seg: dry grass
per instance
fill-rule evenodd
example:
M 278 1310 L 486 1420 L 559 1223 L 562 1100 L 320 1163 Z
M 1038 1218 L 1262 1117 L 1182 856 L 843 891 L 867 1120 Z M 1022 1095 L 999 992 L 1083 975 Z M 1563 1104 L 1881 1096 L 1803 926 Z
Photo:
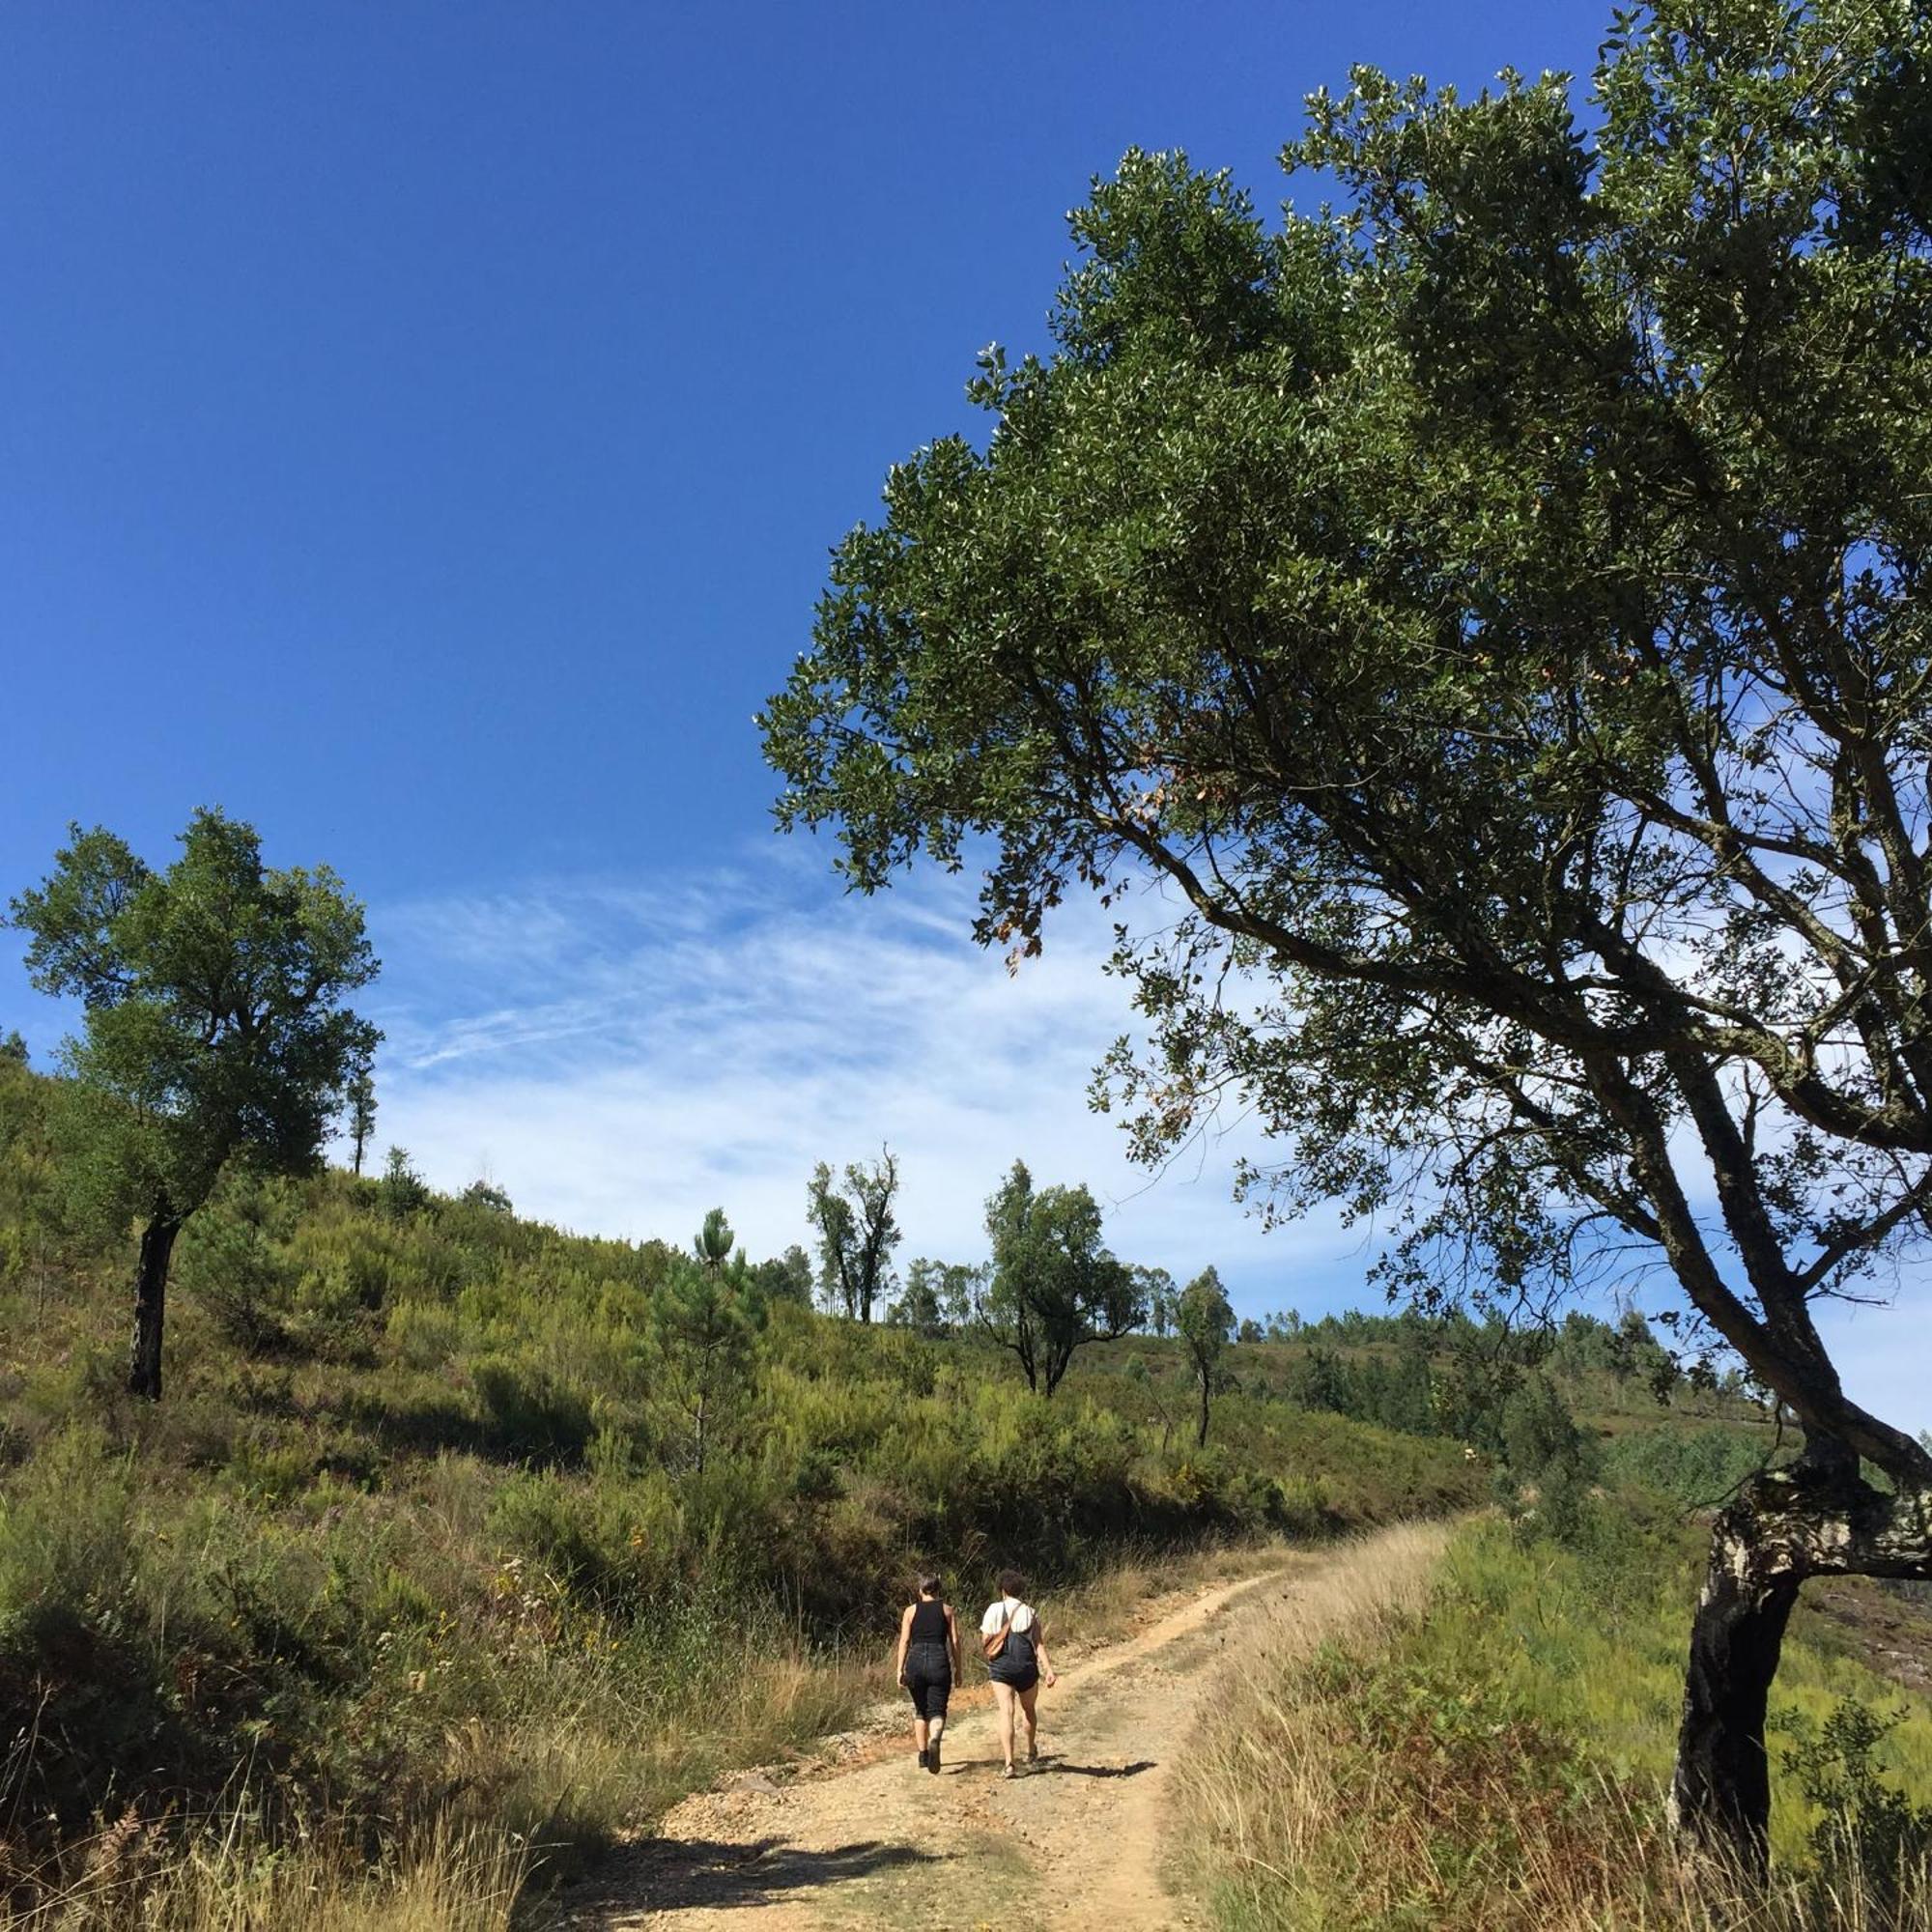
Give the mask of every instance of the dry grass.
M 1187 1875 L 1225 1932 L 1327 1932 L 1373 1927 L 1481 1928 L 1486 1932 L 1888 1932 L 1932 1924 L 1932 1884 L 1920 1869 L 1890 1906 L 1856 1877 L 1832 1889 L 1803 1871 L 1785 1875 L 1768 1894 L 1707 1872 L 1689 1886 L 1663 1833 L 1662 1796 L 1653 1784 L 1596 1772 L 1550 1727 L 1445 1688 L 1444 1675 L 1406 1670 L 1449 1532 L 1418 1526 L 1361 1540 L 1320 1576 L 1250 1608 L 1238 1647 L 1243 1662 L 1210 1692 L 1193 1749 L 1177 1778 L 1176 1843 L 1186 1846 Z M 1481 1629 L 1463 1629 L 1458 1639 L 1480 1646 Z
M 1278 1594 L 1272 1590 L 1243 1612 L 1238 1646 L 1243 1661 L 1208 1695 L 1196 1741 L 1176 1776 L 1177 1840 L 1194 1847 L 1192 1876 L 1222 1910 L 1292 1903 L 1301 1873 L 1332 1840 L 1340 1798 L 1328 1750 L 1307 1701 L 1296 1693 L 1306 1665 L 1322 1644 L 1340 1638 L 1372 1646 L 1404 1617 L 1419 1615 L 1448 1532 L 1438 1525 L 1404 1525 L 1345 1546 L 1311 1578 Z M 1316 1924 L 1316 1918 L 1293 1913 L 1251 1919 L 1256 1924 Z
M 365 1854 L 371 1835 L 347 1818 L 331 1819 L 324 1834 L 270 1833 L 244 1805 L 200 1828 L 128 1813 L 90 1840 L 62 1847 L 58 1867 L 20 1868 L 0 1856 L 0 1924 L 29 1932 L 491 1932 L 506 1927 L 531 1892 L 577 1869 L 593 1848 L 643 1824 L 725 1767 L 767 1761 L 851 1721 L 876 1689 L 858 1662 L 819 1662 L 801 1650 L 756 1655 L 748 1647 L 738 1669 L 723 1674 L 701 1711 L 639 1711 L 620 1727 L 609 1703 L 559 1678 L 552 1706 L 533 1701 L 511 1719 L 470 1719 L 445 1732 L 447 1786 L 456 1796 L 438 1821 L 410 1833 L 373 1866 Z
M 1248 1577 L 1287 1554 L 1287 1546 L 1278 1543 L 1237 1542 L 1187 1550 L 1151 1552 L 1122 1560 L 1073 1588 L 1041 1597 L 1041 1616 L 1055 1644 L 1081 1648 L 1113 1641 L 1138 1628 L 1164 1600 L 1193 1596 L 1217 1584 Z
M 270 1851 L 247 1822 L 239 1818 L 184 1843 L 179 1837 L 164 1843 L 156 1830 L 129 1816 L 96 1837 L 79 1876 L 5 1919 L 19 1932 L 506 1932 L 532 1862 L 529 1851 L 499 1832 L 435 1829 L 375 1869 L 345 1844 L 316 1845 Z

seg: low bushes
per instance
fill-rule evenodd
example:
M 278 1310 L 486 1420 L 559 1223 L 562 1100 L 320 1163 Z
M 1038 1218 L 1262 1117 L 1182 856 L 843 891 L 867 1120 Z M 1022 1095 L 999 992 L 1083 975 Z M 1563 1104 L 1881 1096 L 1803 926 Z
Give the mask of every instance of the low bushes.
M 1181 1838 L 1200 1846 L 1196 1876 L 1227 1932 L 1325 1927 L 1576 1928 L 1613 1926 L 1902 1929 L 1926 1923 L 1932 1825 L 1932 1709 L 1794 1630 L 1774 1696 L 1774 1885 L 1770 1894 L 1689 1897 L 1662 1833 L 1662 1803 L 1681 1698 L 1683 1656 L 1700 1552 L 1696 1533 L 1635 1495 L 1590 1507 L 1566 1547 L 1492 1519 L 1457 1533 L 1426 1592 L 1389 1588 L 1353 1626 L 1312 1651 L 1290 1640 L 1258 1645 L 1262 1666 L 1221 1691 L 1183 1780 Z
M 0 1077 L 0 1877 L 22 1909 L 81 1882 L 106 1831 L 167 1844 L 143 1869 L 185 1871 L 203 1820 L 250 1820 L 241 1840 L 273 1849 L 330 1832 L 402 1879 L 404 1851 L 445 1833 L 522 1833 L 524 1865 L 553 1871 L 729 1762 L 764 1757 L 839 1721 L 874 1680 L 908 1577 L 936 1563 L 969 1598 L 996 1564 L 1016 1562 L 1056 1591 L 1120 1559 L 1255 1534 L 1302 1534 L 1468 1503 L 1484 1480 L 1459 1448 L 1233 1394 L 1219 1403 L 1208 1452 L 1168 1451 L 1141 1394 L 1119 1372 L 1077 1371 L 1051 1405 L 1031 1396 L 995 1352 L 775 1307 L 747 1374 L 719 1398 L 706 1465 L 695 1466 L 688 1416 L 668 1400 L 653 1306 L 670 1259 L 663 1245 L 577 1240 L 474 1203 L 395 1198 L 346 1176 L 227 1186 L 183 1239 L 166 1403 L 132 1405 L 120 1391 L 127 1244 L 69 1223 L 36 1138 L 31 1077 Z

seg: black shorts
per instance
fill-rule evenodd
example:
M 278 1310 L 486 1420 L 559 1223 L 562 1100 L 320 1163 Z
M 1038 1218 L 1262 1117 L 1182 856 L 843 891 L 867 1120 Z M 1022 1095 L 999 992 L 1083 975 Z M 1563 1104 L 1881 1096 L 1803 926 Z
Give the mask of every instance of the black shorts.
M 950 1658 L 944 1645 L 917 1644 L 908 1651 L 905 1666 L 905 1684 L 919 1717 L 924 1720 L 946 1717 L 952 1685 Z
M 1039 1674 L 1036 1664 L 1019 1670 L 993 1668 L 989 1673 L 993 1683 L 1005 1686 L 1021 1694 L 1031 1690 L 1039 1682 Z

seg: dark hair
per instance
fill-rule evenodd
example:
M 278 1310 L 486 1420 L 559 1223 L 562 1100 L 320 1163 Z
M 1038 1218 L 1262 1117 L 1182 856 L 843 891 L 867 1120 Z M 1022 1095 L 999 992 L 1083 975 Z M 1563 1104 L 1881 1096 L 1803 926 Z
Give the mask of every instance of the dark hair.
M 943 1579 L 936 1574 L 920 1577 L 917 1583 L 917 1592 L 920 1596 L 937 1598 L 941 1596 L 943 1588 Z
M 1000 1573 L 998 1579 L 999 1587 L 1003 1596 L 1018 1598 L 1023 1594 L 1025 1579 L 1021 1574 L 1013 1570 L 1005 1570 Z

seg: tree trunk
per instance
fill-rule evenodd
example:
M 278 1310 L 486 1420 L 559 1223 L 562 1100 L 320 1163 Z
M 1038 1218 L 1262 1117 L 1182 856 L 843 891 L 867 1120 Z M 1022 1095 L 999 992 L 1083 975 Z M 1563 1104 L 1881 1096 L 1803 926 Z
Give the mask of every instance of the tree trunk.
M 181 1221 L 158 1212 L 143 1230 L 135 1281 L 135 1312 L 130 1367 L 128 1386 L 130 1393 L 156 1402 L 162 1394 L 161 1363 L 166 1285 L 173 1247 L 180 1231 Z
M 1205 1448 L 1208 1438 L 1209 1420 L 1210 1387 L 1208 1377 L 1204 1374 L 1201 1379 L 1199 1426 L 1197 1447 Z
M 1679 1744 L 1669 1803 L 1671 1824 L 1696 1850 L 1736 1863 L 1755 1878 L 1766 1868 L 1771 1798 L 1765 1729 L 1768 1696 L 1801 1578 L 1784 1571 L 1765 1573 L 1747 1538 L 1720 1524 L 1713 1542 L 1707 1579 L 1693 1619 Z
M 1827 1457 L 1761 1474 L 1721 1513 L 1714 1526 L 1707 1577 L 1693 1621 L 1682 1721 L 1669 1804 L 1671 1825 L 1690 1853 L 1751 1876 L 1763 1875 L 1768 1852 L 1771 1795 L 1765 1730 L 1767 1701 L 1789 1614 L 1805 1577 L 1842 1574 L 1932 1577 L 1932 1492 L 1904 1489 L 1887 1494 L 1861 1480 L 1856 1458 Z

